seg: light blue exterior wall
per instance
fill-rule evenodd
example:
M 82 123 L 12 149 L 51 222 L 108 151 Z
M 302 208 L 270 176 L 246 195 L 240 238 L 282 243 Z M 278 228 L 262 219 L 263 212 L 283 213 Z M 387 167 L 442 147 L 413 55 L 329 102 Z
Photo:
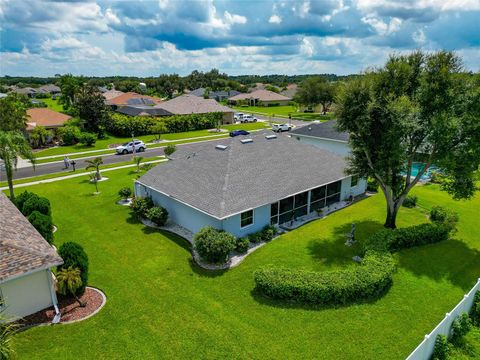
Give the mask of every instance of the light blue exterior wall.
M 223 220 L 223 229 L 228 232 L 229 232 L 238 237 L 243 237 L 251 233 L 257 232 L 270 223 L 270 204 L 254 209 L 254 219 L 252 224 L 243 228 L 240 227 L 240 220 L 241 216 L 238 214 Z
M 174 199 L 142 185 L 138 183 L 135 183 L 135 196 L 146 197 L 150 196 L 155 204 L 161 206 L 167 210 L 169 215 L 169 219 L 175 223 L 178 224 L 194 233 L 198 232 L 203 226 L 211 226 L 220 230 L 222 229 L 222 221 L 184 204 Z
M 349 155 L 350 149 L 348 143 L 344 142 L 331 140 L 327 139 L 310 137 L 296 134 L 292 134 L 292 138 L 293 138 L 303 143 L 316 146 L 316 147 L 324 149 L 341 156 L 345 157 Z
M 350 196 L 354 196 L 354 197 L 364 193 L 366 190 L 367 185 L 367 181 L 364 179 L 358 179 L 356 186 L 352 187 L 351 186 L 351 182 L 352 178 L 350 176 L 342 180 L 341 196 L 341 200 L 347 200 Z

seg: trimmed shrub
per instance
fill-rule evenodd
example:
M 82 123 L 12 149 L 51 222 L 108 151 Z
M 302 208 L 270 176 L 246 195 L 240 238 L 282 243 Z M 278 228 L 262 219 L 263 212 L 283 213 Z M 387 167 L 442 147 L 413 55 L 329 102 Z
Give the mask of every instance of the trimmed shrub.
M 277 229 L 275 226 L 271 225 L 267 225 L 261 230 L 260 235 L 262 241 L 267 242 L 271 241 L 275 236 L 277 233 Z
M 138 218 L 146 218 L 148 210 L 152 208 L 155 205 L 150 197 L 143 198 L 141 197 L 134 197 L 131 202 L 130 207 L 137 217 Z
M 151 208 L 146 212 L 146 218 L 148 219 L 158 226 L 164 226 L 168 219 L 168 211 L 162 207 L 156 206 L 155 206 Z
M 236 241 L 236 246 L 235 250 L 240 253 L 244 253 L 248 251 L 250 242 L 247 236 L 242 238 L 238 238 Z
M 459 219 L 459 217 L 457 213 L 449 209 L 446 209 L 440 206 L 433 206 L 430 212 L 430 220 L 435 223 L 439 224 L 443 224 L 448 226 L 452 228 L 452 230 L 456 228 L 456 224 L 458 223 Z
M 413 208 L 416 206 L 417 202 L 418 199 L 416 195 L 410 195 L 405 198 L 403 203 L 402 206 L 409 208 Z
M 372 178 L 368 178 L 367 183 L 367 190 L 370 192 L 377 192 L 378 190 L 379 185 L 376 179 Z
M 77 243 L 73 242 L 66 242 L 59 247 L 58 253 L 64 261 L 64 263 L 56 269 L 60 270 L 64 268 L 66 269 L 70 267 L 77 268 L 80 270 L 80 274 L 82 282 L 82 286 L 77 290 L 76 295 L 79 296 L 83 294 L 88 283 L 88 268 L 89 266 L 88 257 L 84 250 L 82 246 Z
M 176 150 L 176 146 L 172 144 L 169 144 L 171 145 L 167 145 L 164 149 L 164 152 L 167 157 L 173 154 Z
M 28 220 L 49 244 L 53 244 L 53 226 L 51 217 L 43 214 L 38 211 L 34 211 L 28 216 Z
M 31 192 L 25 191 L 19 195 L 15 197 L 15 203 L 18 209 L 22 212 L 24 204 L 29 198 L 33 196 L 37 196 L 37 195 Z
M 262 236 L 261 232 L 256 232 L 251 234 L 250 235 L 249 233 L 248 238 L 251 243 L 258 243 L 262 241 Z
M 210 263 L 214 263 L 221 264 L 226 262 L 231 251 L 233 251 L 236 247 L 236 238 L 230 233 L 218 230 L 212 227 L 204 227 L 194 236 L 194 245 L 195 249 L 201 257 L 204 260 Z
M 128 187 L 123 187 L 119 190 L 118 194 L 121 198 L 126 200 L 127 199 L 132 195 L 132 191 L 130 187 L 126 186 Z
M 476 326 L 480 326 L 480 291 L 477 291 L 474 297 L 474 300 L 471 311 L 470 316 L 472 320 L 472 323 Z
M 453 344 L 459 344 L 460 341 L 462 337 L 466 335 L 470 330 L 472 326 L 472 323 L 470 318 L 468 314 L 467 313 L 463 313 L 460 315 L 453 321 L 451 329 L 451 337 L 450 339 Z
M 265 268 L 255 271 L 254 278 L 257 291 L 270 298 L 315 304 L 330 305 L 344 304 L 374 298 L 382 294 L 390 287 L 395 266 L 394 260 L 390 254 L 384 253 L 368 252 L 360 265 L 343 270 L 336 271 L 318 272 L 280 268 Z
M 448 341 L 446 336 L 442 334 L 438 334 L 436 338 L 433 353 L 431 359 L 432 360 L 447 360 L 449 352 L 449 346 Z
M 86 132 L 82 132 L 79 138 L 79 143 L 80 143 L 87 146 L 93 146 L 96 142 L 97 138 L 96 134 Z
M 40 197 L 34 194 L 28 198 L 25 202 L 22 208 L 22 211 L 23 215 L 27 217 L 35 211 L 37 211 L 45 215 L 51 216 L 51 207 L 50 203 L 48 199 L 44 197 Z
M 387 251 L 394 252 L 403 249 L 435 243 L 449 239 L 451 228 L 442 224 L 430 223 L 396 229 L 395 230 L 385 229 L 379 231 L 368 238 L 365 243 L 364 247 L 364 251 L 372 250 L 377 251 Z
M 66 125 L 68 126 L 64 126 L 57 129 L 57 134 L 61 141 L 62 141 L 63 145 L 72 145 L 77 144 L 79 140 L 81 135 L 81 131 L 79 127 L 70 125 Z

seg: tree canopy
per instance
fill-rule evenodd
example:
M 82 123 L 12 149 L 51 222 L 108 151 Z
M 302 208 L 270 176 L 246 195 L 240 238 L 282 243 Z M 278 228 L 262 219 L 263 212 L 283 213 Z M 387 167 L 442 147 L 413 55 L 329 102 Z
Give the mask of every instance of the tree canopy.
M 337 101 L 338 129 L 349 133 L 351 150 L 347 172 L 365 177 L 372 177 L 377 180 L 387 201 L 387 215 L 385 226 L 394 228 L 397 213 L 408 193 L 433 164 L 442 169 L 448 180 L 442 187 L 456 199 L 467 199 L 473 196 L 475 189 L 474 174 L 480 163 L 480 90 L 470 78 L 461 74 L 462 68 L 461 59 L 451 52 L 442 51 L 430 54 L 415 52 L 408 55 L 392 55 L 384 66 L 347 83 L 339 95 Z M 423 163 L 417 175 L 412 177 L 414 161 Z
M 105 103 L 105 99 L 97 87 L 87 84 L 81 85 L 75 95 L 75 100 L 74 105 L 79 117 L 83 121 L 85 129 L 92 132 L 99 133 L 102 126 L 104 126 L 109 117 L 109 113 Z
M 23 95 L 12 93 L 6 97 L 0 100 L 0 131 L 24 131 L 26 128 L 28 117 L 26 111 L 29 105 L 28 99 Z
M 294 99 L 300 104 L 314 107 L 319 104 L 323 105 L 322 106 L 322 110 L 324 114 L 328 111 L 334 99 L 334 95 L 335 87 L 332 83 L 327 81 L 321 77 L 310 77 L 302 82 Z

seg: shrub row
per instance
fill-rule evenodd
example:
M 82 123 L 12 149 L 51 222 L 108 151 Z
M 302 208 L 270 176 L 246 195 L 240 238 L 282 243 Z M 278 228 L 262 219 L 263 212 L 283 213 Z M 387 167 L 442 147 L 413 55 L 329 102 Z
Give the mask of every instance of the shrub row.
M 222 264 L 226 262 L 230 253 L 236 248 L 237 242 L 235 236 L 227 232 L 218 230 L 209 226 L 201 229 L 195 234 L 194 241 L 194 247 L 202 259 L 210 263 L 218 264 Z
M 73 125 L 67 125 L 57 129 L 57 136 L 61 141 L 63 145 L 74 145 L 78 143 L 88 146 L 92 146 L 96 143 L 97 139 L 97 135 L 93 133 L 85 132 L 81 131 L 80 127 Z
M 452 229 L 444 223 L 428 223 L 409 227 L 392 230 L 390 229 L 384 229 L 377 232 L 367 239 L 364 245 L 364 251 L 372 250 L 377 251 L 384 252 L 388 251 L 393 252 L 408 248 L 425 245 L 447 240 Z
M 129 116 L 116 113 L 112 115 L 111 119 L 106 123 L 106 130 L 113 135 L 125 137 L 131 136 L 132 132 L 137 136 L 142 135 L 156 134 L 155 127 L 160 123 L 164 125 L 166 132 L 171 133 L 184 132 L 188 131 L 208 129 L 216 127 L 218 123 L 222 121 L 223 117 L 223 113 L 217 112 L 215 113 L 183 115 L 177 115 L 159 118 L 138 116 Z
M 144 218 L 152 221 L 155 225 L 160 226 L 164 226 L 168 219 L 168 211 L 160 206 L 155 206 L 152 199 L 149 197 L 144 198 L 140 197 L 134 197 L 131 202 L 130 207 L 138 219 Z
M 275 226 L 271 225 L 267 225 L 261 230 L 255 233 L 253 233 L 249 235 L 248 236 L 249 241 L 253 243 L 268 242 L 272 240 L 277 233 L 277 229 Z
M 15 200 L 17 207 L 48 243 L 53 244 L 53 227 L 51 215 L 51 206 L 48 199 L 27 191 L 25 191 L 17 196 Z
M 270 298 L 306 303 L 330 305 L 339 305 L 376 297 L 386 291 L 392 283 L 392 276 L 395 269 L 395 264 L 391 255 L 387 253 L 380 253 L 368 251 L 360 265 L 343 270 L 323 272 L 317 272 L 279 268 L 265 268 L 255 271 L 254 278 L 257 291 Z

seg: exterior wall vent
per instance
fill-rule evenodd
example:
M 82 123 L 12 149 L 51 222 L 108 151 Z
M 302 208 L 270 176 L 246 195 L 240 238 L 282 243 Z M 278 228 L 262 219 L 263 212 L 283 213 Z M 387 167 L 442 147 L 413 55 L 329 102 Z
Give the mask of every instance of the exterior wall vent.
M 225 150 L 229 147 L 227 145 L 223 145 L 219 144 L 215 146 L 216 149 L 221 150 Z
M 242 144 L 251 143 L 253 142 L 253 139 L 249 138 L 245 139 L 242 139 L 240 140 Z
M 277 138 L 277 135 L 273 134 L 271 135 L 267 135 L 264 137 L 268 140 Z

